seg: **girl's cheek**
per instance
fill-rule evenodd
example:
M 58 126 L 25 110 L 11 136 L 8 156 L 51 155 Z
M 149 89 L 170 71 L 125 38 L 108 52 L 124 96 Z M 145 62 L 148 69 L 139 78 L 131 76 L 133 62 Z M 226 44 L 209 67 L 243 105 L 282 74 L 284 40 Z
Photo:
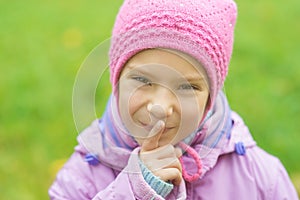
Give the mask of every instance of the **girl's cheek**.
M 187 129 L 194 129 L 198 128 L 200 122 L 203 116 L 203 115 L 205 108 L 206 102 L 196 98 L 194 100 L 186 102 L 181 102 L 181 107 L 182 105 L 181 112 L 182 110 L 181 114 L 182 124 L 184 125 L 188 124 L 188 126 L 191 127 Z M 185 128 L 187 128 L 186 126 Z
M 127 100 L 127 104 L 126 102 L 128 109 L 129 113 L 131 116 L 140 109 L 143 105 L 145 101 L 145 95 L 141 94 L 143 93 L 137 90 L 136 90 L 133 92 L 129 95 L 128 94 Z

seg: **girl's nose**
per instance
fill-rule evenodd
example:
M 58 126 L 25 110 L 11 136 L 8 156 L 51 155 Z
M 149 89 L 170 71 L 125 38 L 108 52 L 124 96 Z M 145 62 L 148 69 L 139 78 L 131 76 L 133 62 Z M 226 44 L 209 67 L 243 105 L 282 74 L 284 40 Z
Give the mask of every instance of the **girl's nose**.
M 150 102 L 149 104 L 148 102 L 147 108 L 148 112 L 155 117 L 155 118 L 164 120 L 166 118 L 172 115 L 173 111 L 173 107 L 171 105 L 161 104 L 157 104 L 159 103 L 154 104 Z
M 166 87 L 163 85 L 158 84 L 153 88 L 152 92 L 153 92 L 149 97 L 147 107 L 147 109 L 150 115 L 157 119 L 165 120 L 168 117 L 172 115 L 176 105 L 176 96 L 172 90 L 171 88 Z

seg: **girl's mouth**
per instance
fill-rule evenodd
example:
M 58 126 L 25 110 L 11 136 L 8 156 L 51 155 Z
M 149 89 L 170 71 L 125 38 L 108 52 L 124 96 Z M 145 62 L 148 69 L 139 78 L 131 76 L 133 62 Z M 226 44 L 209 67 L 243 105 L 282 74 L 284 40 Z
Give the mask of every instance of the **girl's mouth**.
M 153 125 L 144 123 L 140 121 L 139 122 L 143 128 L 150 132 L 153 128 L 155 126 Z M 165 133 L 169 131 L 170 130 L 176 128 L 173 126 L 166 126 L 163 131 L 163 133 Z

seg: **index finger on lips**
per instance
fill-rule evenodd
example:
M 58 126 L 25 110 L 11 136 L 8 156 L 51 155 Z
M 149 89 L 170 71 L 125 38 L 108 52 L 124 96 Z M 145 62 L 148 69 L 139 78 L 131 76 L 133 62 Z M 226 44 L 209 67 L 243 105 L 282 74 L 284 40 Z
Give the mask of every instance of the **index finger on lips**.
M 165 124 L 162 120 L 159 120 L 153 127 L 150 132 L 149 135 L 151 137 L 144 139 L 146 140 L 142 143 L 141 150 L 142 151 L 149 151 L 157 148 L 158 147 L 158 143 L 161 136 L 163 132 Z

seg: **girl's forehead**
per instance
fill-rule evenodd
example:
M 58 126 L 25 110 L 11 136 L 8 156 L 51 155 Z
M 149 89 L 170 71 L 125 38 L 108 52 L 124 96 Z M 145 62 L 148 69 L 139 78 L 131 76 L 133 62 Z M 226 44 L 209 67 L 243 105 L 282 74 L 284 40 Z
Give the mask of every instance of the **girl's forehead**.
M 206 73 L 204 69 L 200 63 L 190 56 L 181 52 L 175 50 L 167 49 L 148 49 L 140 52 L 132 57 L 127 63 L 124 67 L 123 71 L 129 71 L 133 70 L 142 71 L 148 73 L 162 73 L 181 74 L 182 76 L 190 78 L 190 79 L 203 78 L 208 82 Z M 167 75 L 169 74 L 164 74 Z

